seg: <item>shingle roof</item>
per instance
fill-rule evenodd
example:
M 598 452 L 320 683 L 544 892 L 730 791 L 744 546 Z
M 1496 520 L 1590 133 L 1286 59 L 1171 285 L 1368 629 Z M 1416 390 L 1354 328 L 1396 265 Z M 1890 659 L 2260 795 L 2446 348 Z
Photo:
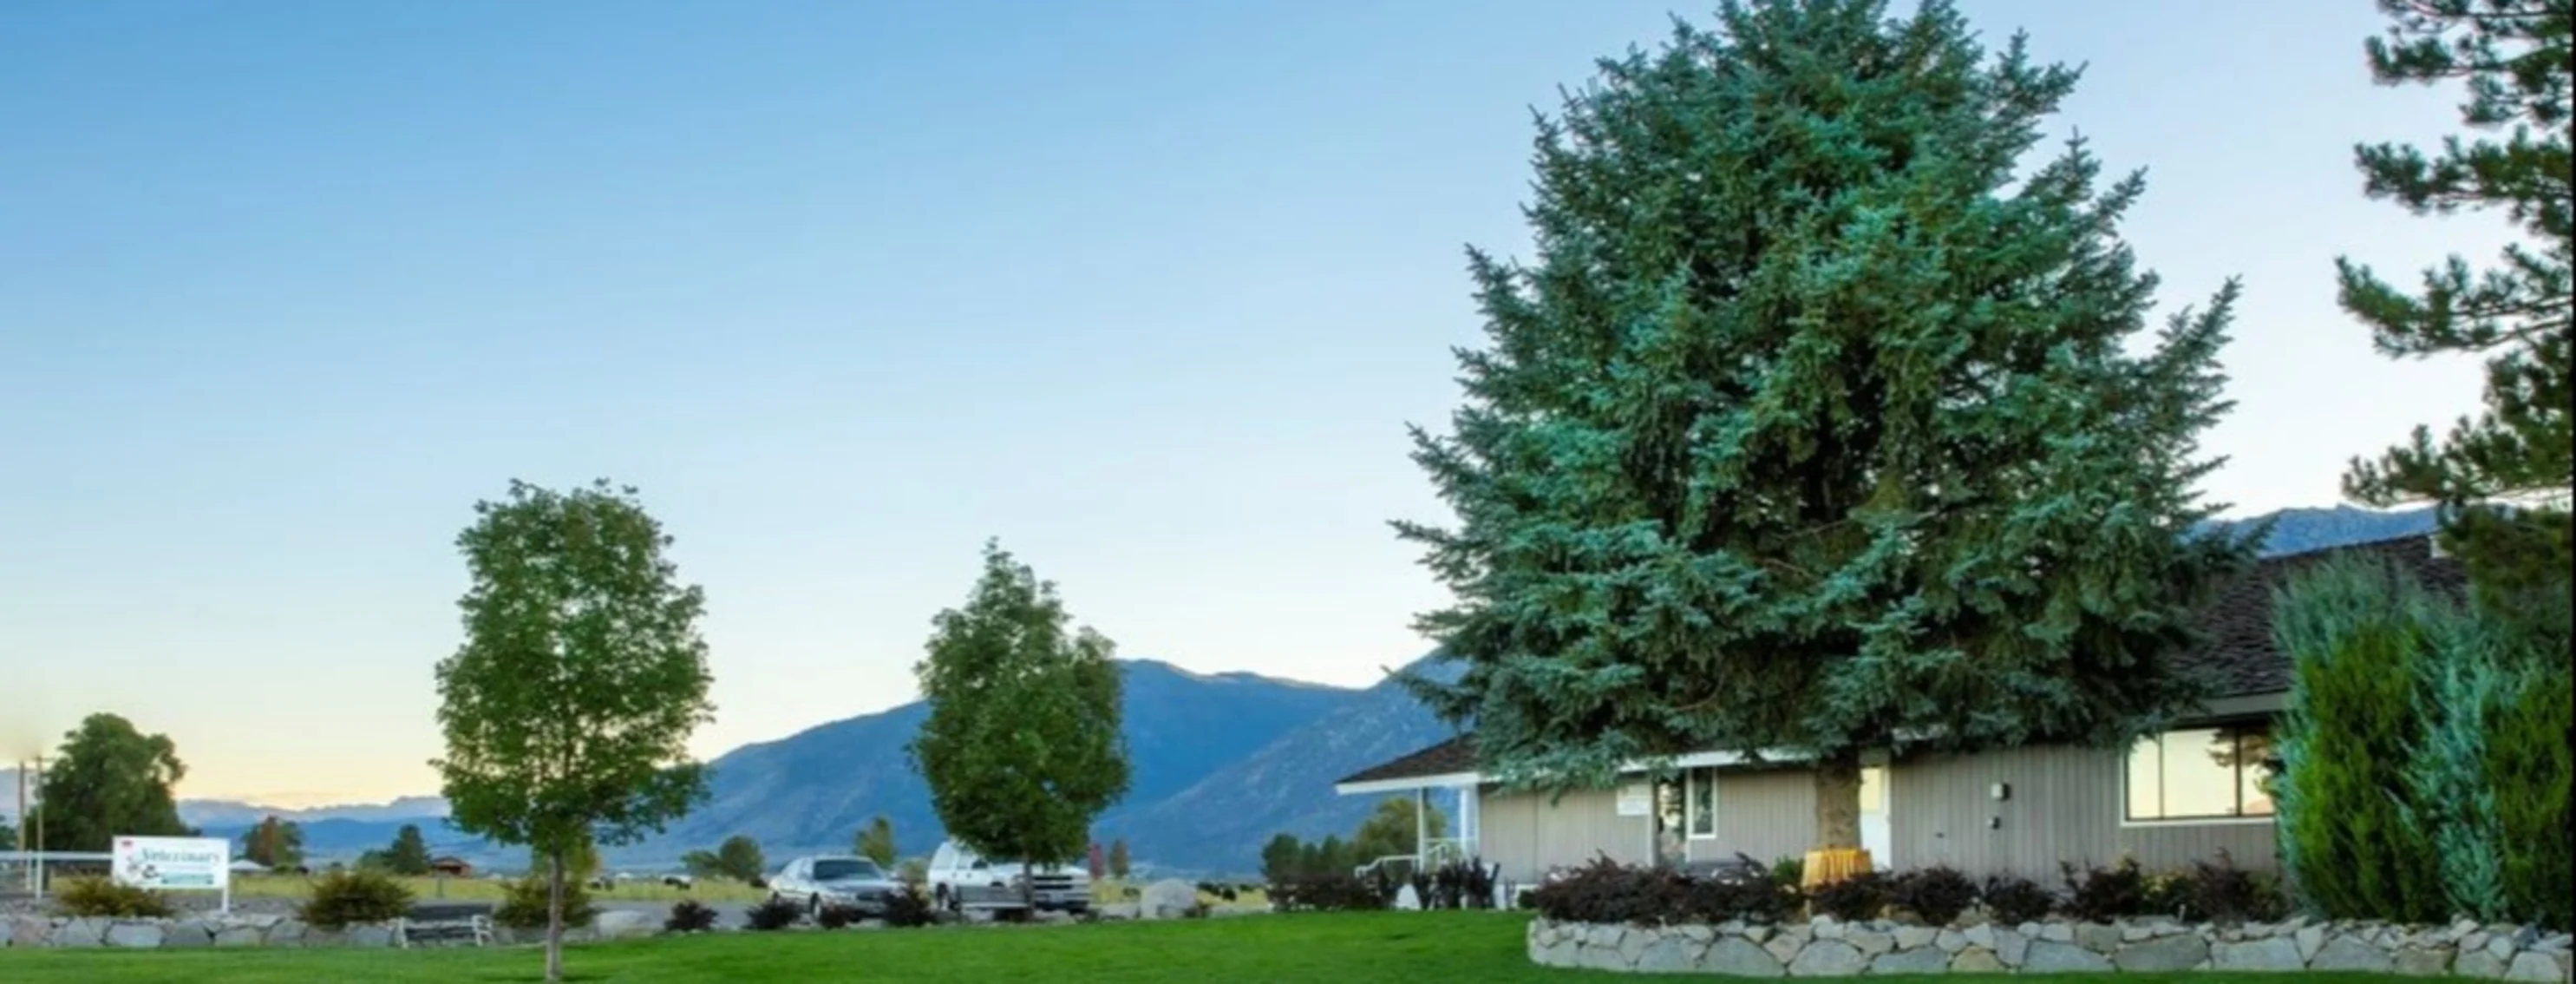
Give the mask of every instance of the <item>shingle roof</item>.
M 2277 592 L 2293 574 L 2334 557 L 2372 556 L 2410 574 L 2432 592 L 2457 596 L 2466 593 L 2466 575 L 2458 560 L 2435 555 L 2431 536 L 2415 535 L 2264 558 L 2248 575 L 2223 586 L 2200 615 L 2201 643 L 2174 656 L 2177 666 L 2209 673 L 2218 684 L 2218 696 L 2229 697 L 2278 693 L 2289 689 L 2289 661 L 2276 649 L 2272 629 L 2272 605 Z M 1341 784 L 1447 775 L 1475 770 L 1472 734 L 1458 736 L 1341 779 Z

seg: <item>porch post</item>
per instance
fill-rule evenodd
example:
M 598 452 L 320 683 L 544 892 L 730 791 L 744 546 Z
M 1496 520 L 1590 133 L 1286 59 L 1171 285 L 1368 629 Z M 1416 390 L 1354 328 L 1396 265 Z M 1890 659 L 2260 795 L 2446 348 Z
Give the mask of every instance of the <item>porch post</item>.
M 1415 860 L 1417 873 L 1421 872 L 1428 866 L 1428 843 L 1429 839 L 1427 817 L 1429 806 L 1428 787 L 1416 787 L 1416 851 Z

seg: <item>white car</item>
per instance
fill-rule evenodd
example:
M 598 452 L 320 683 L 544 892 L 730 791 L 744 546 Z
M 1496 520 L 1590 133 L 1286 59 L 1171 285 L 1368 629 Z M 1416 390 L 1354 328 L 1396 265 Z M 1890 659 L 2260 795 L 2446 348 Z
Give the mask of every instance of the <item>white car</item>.
M 1091 906 L 1091 891 L 1087 869 L 1077 865 L 1042 865 L 1030 873 L 1028 866 L 1013 862 L 989 861 L 955 841 L 944 842 L 932 855 L 925 874 L 935 902 L 947 911 L 982 910 L 1016 910 L 1033 904 L 1036 909 L 1081 913 Z
M 794 859 L 771 880 L 772 898 L 797 903 L 816 916 L 827 906 L 849 906 L 871 915 L 883 915 L 891 895 L 903 890 L 902 884 L 869 859 L 853 856 L 820 856 Z

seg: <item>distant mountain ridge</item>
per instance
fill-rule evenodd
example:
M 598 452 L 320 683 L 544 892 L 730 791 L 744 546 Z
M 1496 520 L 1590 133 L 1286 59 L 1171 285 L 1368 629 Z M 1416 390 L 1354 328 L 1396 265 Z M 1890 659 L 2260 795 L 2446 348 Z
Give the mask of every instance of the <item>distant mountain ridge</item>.
M 301 824 L 330 820 L 365 822 L 418 821 L 426 819 L 442 819 L 448 815 L 449 805 L 443 798 L 435 796 L 406 796 L 381 804 L 349 804 L 307 808 L 281 808 L 230 800 L 183 800 L 177 805 L 181 820 L 192 826 L 245 826 L 258 823 L 270 816 Z
M 1126 838 L 1140 860 L 1165 869 L 1236 873 L 1254 870 L 1261 844 L 1280 831 L 1311 837 L 1351 831 L 1373 804 L 1368 797 L 1335 797 L 1332 781 L 1453 734 L 1391 679 L 1363 689 L 1345 689 L 1239 673 L 1200 674 L 1155 661 L 1124 662 L 1127 686 L 1125 723 L 1136 768 L 1132 793 L 1094 825 L 1098 839 Z M 892 818 L 906 854 L 927 852 L 939 833 L 926 788 L 902 751 L 927 714 L 926 705 L 917 703 L 823 724 L 779 740 L 745 746 L 713 760 L 712 800 L 661 837 L 607 853 L 614 865 L 648 866 L 674 863 L 682 851 L 711 847 L 736 832 L 759 839 L 774 863 L 806 851 L 847 850 L 856 828 L 880 812 Z M 2285 510 L 2263 517 L 2221 521 L 2226 527 L 2274 519 L 2263 552 L 2277 554 L 2427 533 L 2437 525 L 2431 509 L 2386 512 L 2335 507 Z M 341 815 L 307 823 L 307 845 L 320 852 L 383 846 L 403 819 Z M 516 863 L 525 852 L 494 850 L 434 823 L 417 818 L 435 851 Z M 1425 657 L 1410 668 L 1453 680 L 1459 668 Z

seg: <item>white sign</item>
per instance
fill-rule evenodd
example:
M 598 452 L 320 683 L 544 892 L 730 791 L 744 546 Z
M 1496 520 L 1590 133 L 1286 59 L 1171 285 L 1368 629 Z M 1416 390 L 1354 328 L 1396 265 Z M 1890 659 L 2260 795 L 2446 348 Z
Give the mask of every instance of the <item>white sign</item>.
M 229 841 L 223 839 L 120 836 L 113 839 L 112 878 L 118 884 L 160 891 L 213 891 L 229 893 Z
M 1634 783 L 1622 787 L 1617 793 L 1616 804 L 1616 816 L 1647 816 L 1651 814 L 1652 800 L 1652 786 L 1647 783 Z

